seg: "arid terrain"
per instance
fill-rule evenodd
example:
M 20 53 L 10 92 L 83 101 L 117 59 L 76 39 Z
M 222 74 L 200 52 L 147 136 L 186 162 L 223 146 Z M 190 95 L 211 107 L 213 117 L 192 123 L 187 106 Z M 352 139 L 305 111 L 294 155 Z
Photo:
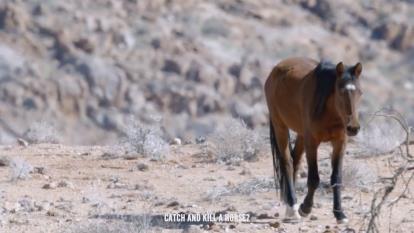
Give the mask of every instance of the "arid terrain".
M 410 142 L 413 157 L 412 139 L 405 136 L 414 123 L 414 2 L 410 0 L 393 1 L 385 0 L 203 0 L 0 0 L 0 232 L 106 233 L 153 232 L 367 232 L 414 232 L 413 158 L 408 156 L 404 142 Z M 300 56 L 350 65 L 362 62 L 361 86 L 363 93 L 360 109 L 361 132 L 350 141 L 345 161 L 343 205 L 350 220 L 348 225 L 337 225 L 332 214 L 332 195 L 329 185 L 330 167 L 330 145 L 323 145 L 319 151 L 319 165 L 322 182 L 316 196 L 314 212 L 297 225 L 282 222 L 284 210 L 280 203 L 274 182 L 268 132 L 268 112 L 264 98 L 263 83 L 276 63 L 285 58 Z M 248 222 L 217 222 L 167 223 L 163 221 L 164 214 L 183 213 L 188 215 L 209 212 L 217 214 L 242 214 L 250 217 Z M 305 196 L 307 169 L 304 163 L 297 185 L 299 201 Z
M 322 183 L 315 198 L 315 206 L 311 216 L 296 224 L 282 223 L 282 217 L 284 213 L 274 188 L 271 154 L 260 155 L 258 161 L 244 161 L 234 165 L 214 162 L 202 145 L 171 145 L 169 156 L 162 160 L 153 160 L 139 156 L 114 156 L 112 148 L 100 147 L 77 147 L 49 144 L 40 144 L 27 146 L 1 146 L 0 153 L 4 162 L 6 157 L 11 161 L 23 163 L 30 167 L 30 173 L 17 179 L 13 169 L 27 169 L 22 164 L 0 166 L 0 209 L 0 232 L 163 232 L 352 232 L 365 232 L 367 222 L 363 216 L 369 212 L 374 192 L 386 184 L 394 169 L 401 163 L 402 159 L 397 153 L 378 156 L 363 156 L 359 153 L 354 153 L 357 149 L 351 145 L 345 161 L 343 204 L 350 219 L 349 225 L 337 225 L 332 214 L 332 194 L 328 185 L 330 171 L 329 148 L 326 144 L 319 149 L 320 157 L 319 161 Z M 414 192 L 412 184 L 403 197 L 391 210 L 386 206 L 379 218 L 379 232 L 412 232 L 414 225 Z M 217 213 L 222 211 L 230 213 L 246 213 L 252 216 L 249 223 L 220 223 L 168 224 L 163 221 L 164 214 L 173 213 Z M 385 206 L 401 194 L 408 177 L 404 177 L 398 183 Z M 299 199 L 303 198 L 307 182 L 302 171 L 297 187 Z

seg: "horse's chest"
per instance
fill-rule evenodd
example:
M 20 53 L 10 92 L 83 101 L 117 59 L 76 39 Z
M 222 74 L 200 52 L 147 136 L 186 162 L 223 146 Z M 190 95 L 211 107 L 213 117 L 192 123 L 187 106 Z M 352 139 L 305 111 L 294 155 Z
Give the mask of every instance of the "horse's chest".
M 345 135 L 345 131 L 342 125 L 333 125 L 333 126 L 325 128 L 324 130 L 319 131 L 317 137 L 318 137 L 320 141 L 331 141 L 337 139 L 343 139 L 344 135 Z

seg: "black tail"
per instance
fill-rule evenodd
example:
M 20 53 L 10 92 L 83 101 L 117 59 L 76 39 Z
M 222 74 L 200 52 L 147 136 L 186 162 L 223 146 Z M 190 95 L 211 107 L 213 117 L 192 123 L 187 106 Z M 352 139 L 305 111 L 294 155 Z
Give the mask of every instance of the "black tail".
M 290 200 L 289 202 L 289 187 L 286 168 L 284 164 L 283 165 L 282 156 L 280 150 L 278 147 L 273 125 L 271 120 L 269 120 L 270 130 L 270 140 L 273 160 L 274 176 L 276 188 L 278 185 L 280 189 L 280 198 L 286 203 L 288 203 L 292 201 Z M 292 156 L 293 154 L 292 147 L 290 143 L 290 135 L 289 137 L 289 147 L 291 154 Z

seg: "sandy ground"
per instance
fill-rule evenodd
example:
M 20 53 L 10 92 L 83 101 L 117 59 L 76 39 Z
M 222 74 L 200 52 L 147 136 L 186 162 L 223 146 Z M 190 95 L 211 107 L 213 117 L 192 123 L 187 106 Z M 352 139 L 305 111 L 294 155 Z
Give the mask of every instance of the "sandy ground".
M 14 176 L 10 165 L 0 166 L 0 232 L 119 232 L 138 231 L 126 229 L 110 231 L 104 226 L 128 224 L 135 221 L 147 225 L 151 223 L 152 227 L 143 227 L 144 231 L 161 232 L 287 232 L 364 232 L 363 216 L 369 209 L 374 192 L 378 188 L 382 186 L 391 175 L 391 171 L 402 162 L 398 155 L 387 155 L 367 157 L 352 153 L 348 154 L 345 160 L 345 165 L 362 165 L 368 169 L 359 172 L 363 180 L 371 171 L 376 174 L 375 182 L 364 186 L 346 187 L 343 192 L 343 205 L 350 220 L 348 225 L 337 225 L 331 211 L 332 207 L 332 194 L 328 186 L 330 171 L 329 148 L 325 145 L 321 148 L 319 161 L 322 184 L 315 197 L 315 206 L 311 215 L 300 223 L 294 224 L 283 223 L 282 219 L 284 212 L 275 190 L 271 188 L 272 166 L 270 154 L 262 155 L 257 162 L 242 162 L 239 166 L 220 164 L 210 161 L 207 155 L 203 154 L 199 145 L 171 146 L 171 154 L 163 161 L 152 161 L 147 158 L 113 158 L 104 154 L 110 148 L 102 147 L 72 147 L 60 145 L 41 144 L 26 146 L 1 146 L 0 156 L 17 161 L 17 168 L 23 169 L 21 160 L 25 161 L 33 167 L 33 171 L 24 179 L 11 180 Z M 380 232 L 414 232 L 414 189 L 411 184 L 406 194 L 391 210 L 385 206 L 379 222 Z M 201 222 L 167 224 L 163 220 L 165 214 L 181 213 L 194 213 L 249 214 L 249 222 L 209 223 L 197 225 Z M 301 177 L 297 186 L 299 200 L 303 200 L 306 189 L 306 178 Z M 402 192 L 403 180 L 392 193 L 389 200 L 392 200 Z M 98 224 L 101 230 L 91 230 L 94 224 Z M 263 180 L 255 184 L 254 180 Z

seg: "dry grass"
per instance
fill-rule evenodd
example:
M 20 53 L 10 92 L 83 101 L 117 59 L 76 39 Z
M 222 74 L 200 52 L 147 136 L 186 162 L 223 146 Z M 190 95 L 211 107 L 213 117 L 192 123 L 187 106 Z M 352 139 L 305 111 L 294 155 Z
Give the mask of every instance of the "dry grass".
M 37 121 L 30 125 L 29 129 L 25 132 L 25 137 L 29 142 L 34 143 L 59 143 L 60 141 L 60 137 L 58 131 L 54 125 L 52 123 L 44 121 Z
M 223 197 L 227 196 L 240 195 L 251 195 L 255 193 L 274 191 L 276 187 L 273 178 L 269 177 L 255 177 L 244 182 L 235 185 L 231 185 L 216 187 L 208 191 L 203 199 L 210 202 L 219 200 Z
M 169 154 L 169 144 L 164 140 L 163 135 L 161 128 L 159 124 L 153 125 L 151 126 L 142 124 L 134 118 L 130 118 L 124 128 L 124 132 L 126 136 L 122 141 L 122 146 L 126 151 L 126 153 L 137 153 L 145 157 L 148 157 L 155 160 L 160 160 L 164 158 Z
M 210 135 L 209 138 L 214 146 L 215 153 L 217 157 L 217 161 L 232 164 L 237 164 L 244 160 L 247 161 L 252 161 L 257 160 L 260 153 L 263 149 L 265 147 L 266 141 L 258 132 L 248 128 L 243 121 L 235 119 L 228 119 L 225 124 L 223 128 L 220 128 Z
M 137 218 L 132 221 L 126 221 L 122 219 L 122 216 L 119 217 L 119 219 L 111 220 L 105 220 L 95 219 L 77 223 L 67 229 L 62 233 L 143 233 L 150 232 L 151 228 L 151 221 L 150 217 L 145 215 L 141 217 Z
M 33 171 L 33 167 L 27 162 L 24 160 L 20 158 L 12 158 L 9 163 L 10 173 L 10 177 L 11 181 L 15 181 L 23 179 L 23 180 L 28 178 L 30 177 L 30 173 Z
M 404 142 L 406 133 L 405 133 L 404 129 L 400 126 L 398 122 L 392 119 L 376 117 L 370 121 L 363 124 L 360 132 L 355 138 L 359 148 L 361 148 L 361 154 L 370 155 L 376 155 L 389 153 L 394 150 Z

